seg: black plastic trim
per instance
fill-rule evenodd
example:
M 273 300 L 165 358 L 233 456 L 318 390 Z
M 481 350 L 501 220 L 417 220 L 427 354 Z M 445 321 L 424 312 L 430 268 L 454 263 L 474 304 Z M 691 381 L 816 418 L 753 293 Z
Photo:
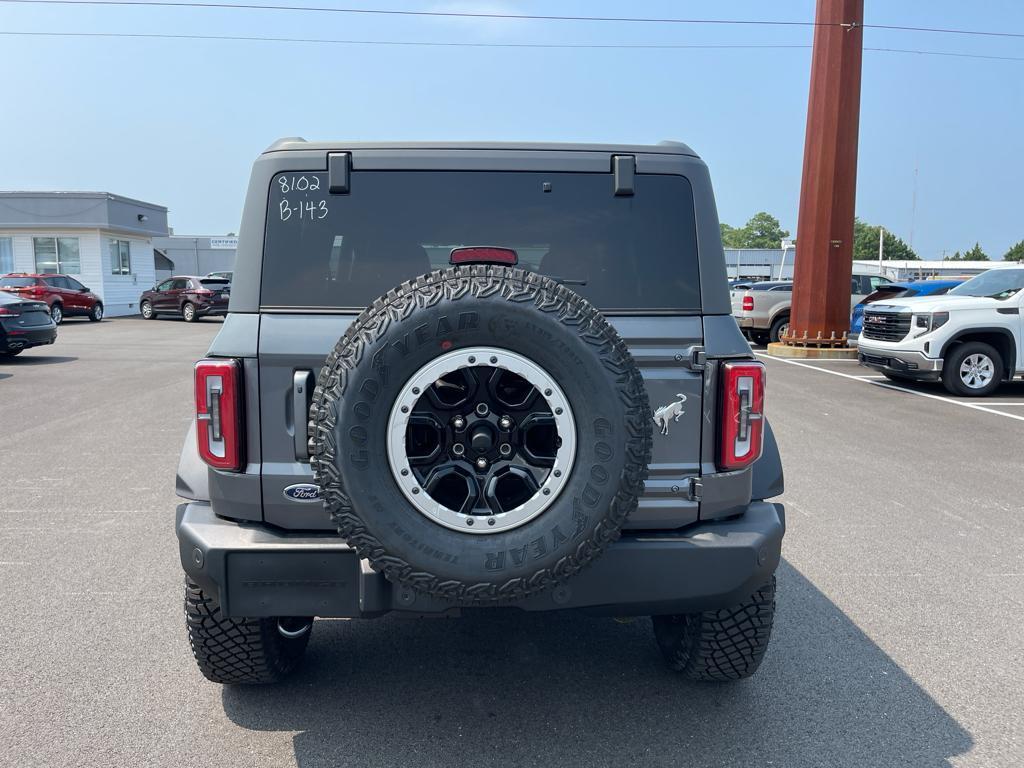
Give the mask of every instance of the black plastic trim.
M 208 504 L 194 502 L 177 506 L 176 526 L 181 564 L 186 573 L 209 593 L 217 595 L 226 616 L 268 616 L 311 615 L 326 617 L 371 617 L 393 610 L 421 614 L 441 614 L 460 606 L 446 600 L 424 596 L 406 587 L 392 587 L 383 575 L 362 566 L 354 551 L 333 533 L 290 535 L 263 525 L 235 523 L 216 517 Z M 784 508 L 779 504 L 755 501 L 737 518 L 694 525 L 678 532 L 657 534 L 623 534 L 599 559 L 575 577 L 549 591 L 511 605 L 529 611 L 577 609 L 590 613 L 613 615 L 649 615 L 683 613 L 727 607 L 741 601 L 769 579 L 779 563 L 785 526 Z

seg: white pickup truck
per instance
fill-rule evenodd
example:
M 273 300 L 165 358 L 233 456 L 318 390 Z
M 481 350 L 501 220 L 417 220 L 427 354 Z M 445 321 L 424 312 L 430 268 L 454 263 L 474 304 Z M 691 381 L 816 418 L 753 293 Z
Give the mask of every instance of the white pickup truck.
M 951 393 L 963 396 L 985 396 L 995 391 L 1001 383 L 1024 373 L 1024 355 L 1022 317 L 1024 306 L 1024 267 L 990 269 L 954 288 L 945 295 L 905 298 L 870 304 L 865 308 L 863 328 L 859 343 L 859 359 L 861 364 L 879 371 L 893 380 L 940 380 Z

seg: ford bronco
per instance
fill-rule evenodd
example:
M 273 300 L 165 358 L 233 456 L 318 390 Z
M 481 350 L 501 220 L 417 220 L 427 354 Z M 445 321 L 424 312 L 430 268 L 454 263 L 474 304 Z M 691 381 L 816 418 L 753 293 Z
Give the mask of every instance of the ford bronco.
M 717 214 L 707 167 L 686 145 L 622 146 L 534 144 L 347 144 L 287 139 L 275 143 L 255 161 L 245 206 L 227 319 L 195 373 L 195 417 L 179 463 L 176 529 L 185 576 L 185 618 L 192 649 L 202 674 L 219 684 L 279 681 L 299 664 L 318 617 L 373 618 L 394 611 L 424 617 L 490 607 L 652 617 L 655 637 L 670 667 L 696 680 L 736 680 L 754 673 L 766 652 L 775 609 L 775 579 L 785 522 L 783 505 L 766 501 L 782 493 L 783 475 L 776 444 L 764 415 L 765 374 L 732 318 Z

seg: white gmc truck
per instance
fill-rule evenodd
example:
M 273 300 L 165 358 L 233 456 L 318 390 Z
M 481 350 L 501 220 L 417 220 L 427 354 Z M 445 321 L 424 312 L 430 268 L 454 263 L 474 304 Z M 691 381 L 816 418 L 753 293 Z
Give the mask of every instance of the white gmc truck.
M 951 394 L 966 396 L 985 396 L 995 391 L 1001 383 L 1024 373 L 1024 330 L 1021 311 L 1024 306 L 1024 267 L 990 269 L 940 296 L 914 297 L 870 304 L 865 308 L 863 328 L 859 343 L 859 362 L 894 380 L 940 380 Z

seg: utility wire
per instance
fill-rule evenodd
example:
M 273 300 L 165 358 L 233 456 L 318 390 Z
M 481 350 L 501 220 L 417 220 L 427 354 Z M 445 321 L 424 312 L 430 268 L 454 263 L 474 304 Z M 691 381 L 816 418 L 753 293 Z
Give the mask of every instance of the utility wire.
M 108 6 L 144 6 L 285 11 L 400 16 L 466 18 L 508 20 L 575 21 L 630 23 L 748 25 L 794 26 L 814 27 L 818 22 L 803 21 L 741 20 L 621 17 L 516 14 L 489 12 L 430 11 L 390 9 L 369 9 L 345 7 L 215 2 L 205 2 L 196 0 L 85 0 L 0 0 L 5 3 Z
M 601 49 L 656 50 L 809 49 L 813 46 L 806 44 L 687 44 L 655 43 L 649 44 L 527 43 L 375 40 L 218 35 L 155 33 L 22 31 L 0 30 L 0 36 L 51 37 L 66 38 L 115 38 L 285 43 L 367 46 L 526 49 Z M 1017 57 L 884 47 L 864 47 L 864 51 L 1020 62 L 1024 61 L 1024 57 Z
M 828 26 L 850 27 L 845 23 L 827 23 L 811 21 L 709 19 L 567 15 L 519 14 L 488 12 L 431 11 L 396 9 L 371 9 L 346 7 L 218 2 L 197 0 L 0 0 L 0 3 L 108 6 L 140 6 L 283 11 L 397 16 L 554 21 L 705 25 L 735 25 L 805 27 Z M 1017 32 L 880 24 L 862 24 L 863 28 L 926 33 L 1015 38 L 1024 38 L 1024 32 Z
M 250 42 L 307 43 L 342 45 L 475 48 L 584 49 L 804 49 L 812 48 L 807 44 L 662 44 L 518 43 L 425 41 L 374 40 L 218 35 L 155 33 L 90 32 L 18 31 L 0 30 L 0 35 L 7 36 L 168 39 L 173 40 L 239 41 Z

